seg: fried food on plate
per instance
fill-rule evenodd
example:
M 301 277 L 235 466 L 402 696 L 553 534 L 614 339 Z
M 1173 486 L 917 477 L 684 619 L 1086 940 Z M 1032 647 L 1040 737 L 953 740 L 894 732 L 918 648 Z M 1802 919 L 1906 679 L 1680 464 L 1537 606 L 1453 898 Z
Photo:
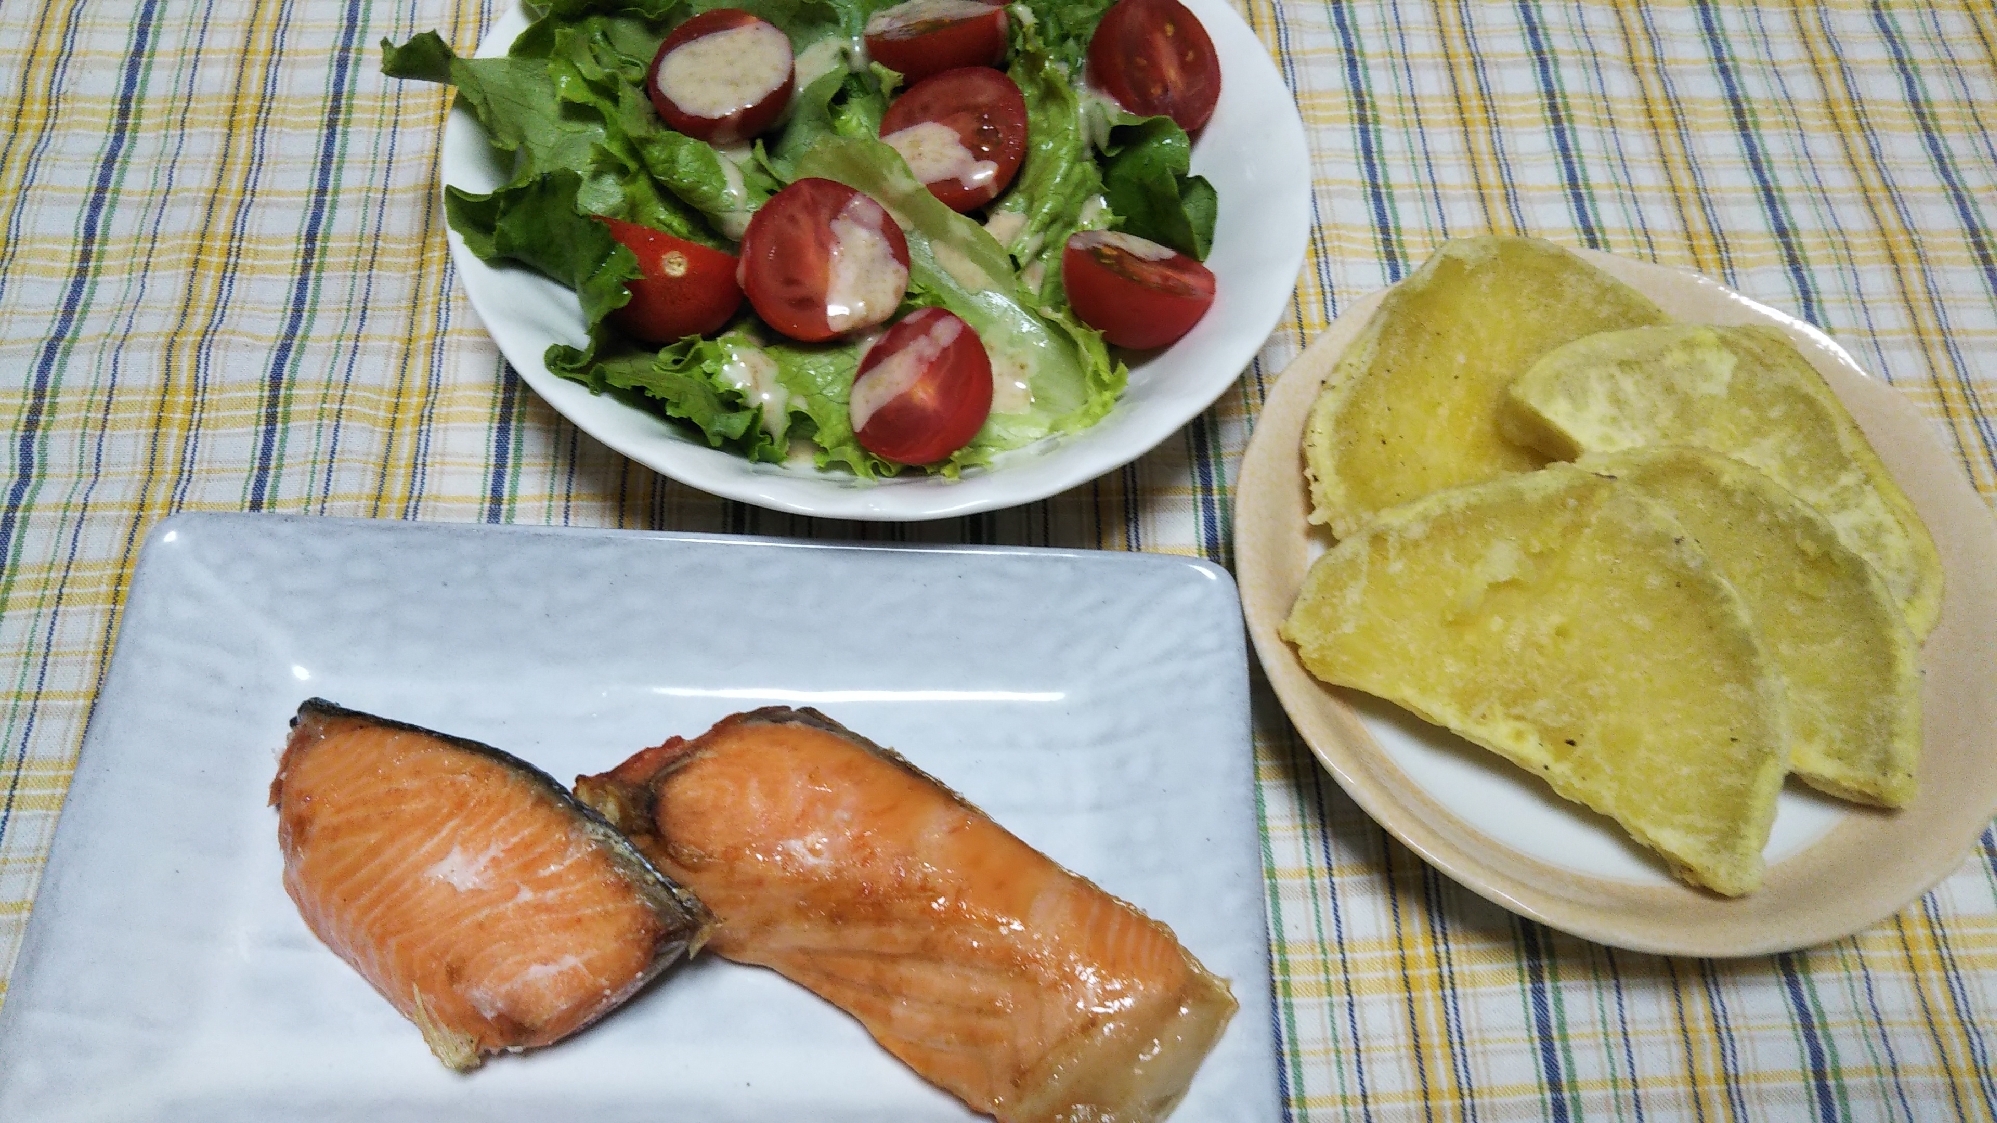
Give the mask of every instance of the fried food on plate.
M 1757 467 L 1826 515 L 1844 542 L 1879 569 L 1916 637 L 1924 639 L 1939 619 L 1943 577 L 1938 555 L 1926 527 L 1823 378 L 1780 332 L 1763 326 L 1719 327 L 1675 325 L 1640 328 L 1583 338 L 1546 355 L 1510 387 L 1502 422 L 1511 435 L 1558 459 L 1648 445 L 1690 445 L 1721 452 Z
M 1655 448 L 1584 458 L 1578 466 L 1631 484 L 1668 507 L 1743 598 L 1788 693 L 1790 769 L 1808 783 L 1839 797 L 1890 807 L 1904 806 L 1913 797 L 1921 734 L 1918 645 L 1876 569 L 1840 541 L 1824 516 L 1759 470 L 1719 454 L 1688 448 Z
M 1307 424 L 1304 447 L 1313 508 L 1310 519 L 1342 538 L 1355 532 L 1378 511 L 1447 488 L 1538 468 L 1546 458 L 1503 437 L 1493 419 L 1506 386 L 1542 355 L 1567 342 L 1596 332 L 1666 322 L 1668 317 L 1642 295 L 1553 243 L 1520 237 L 1476 237 L 1446 242 L 1419 270 L 1393 288 L 1327 378 Z
M 1557 794 L 1608 815 L 1684 879 L 1730 896 L 1756 889 L 1787 759 L 1787 719 L 1783 686 L 1740 596 L 1669 510 L 1634 487 L 1558 463 L 1539 471 L 1439 493 L 1384 513 L 1315 562 L 1282 630 L 1315 677 L 1386 698 L 1543 777 Z

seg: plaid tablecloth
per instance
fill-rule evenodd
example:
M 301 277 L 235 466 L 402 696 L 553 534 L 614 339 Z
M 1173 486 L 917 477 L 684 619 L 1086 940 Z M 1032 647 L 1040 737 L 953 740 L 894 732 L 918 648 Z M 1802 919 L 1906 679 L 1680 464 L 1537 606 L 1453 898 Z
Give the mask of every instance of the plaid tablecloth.
M 792 518 L 713 499 L 634 467 L 561 420 L 507 369 L 466 306 L 448 263 L 435 179 L 445 93 L 381 77 L 374 43 L 432 28 L 469 50 L 494 13 L 479 1 L 9 0 L 0 4 L 0 877 L 0 971 L 13 962 L 143 534 L 173 510 L 270 510 L 444 521 L 496 521 L 1165 551 L 1231 561 L 1229 485 L 1269 381 L 1343 306 L 1410 271 L 1445 236 L 1518 231 L 1698 269 L 1819 325 L 1920 406 L 1986 498 L 1997 493 L 1997 15 L 1990 1 L 1251 0 L 1243 10 L 1297 95 L 1315 160 L 1315 220 L 1306 267 L 1286 317 L 1234 391 L 1135 465 L 1042 504 L 936 524 L 876 527 Z M 1990 1119 L 1997 1105 L 1997 842 L 1988 831 L 1956 873 L 1901 915 L 1837 944 L 1770 958 L 1712 963 L 1611 951 L 1519 920 L 1433 872 L 1369 821 L 1319 769 L 1258 683 L 1257 749 L 1286 1096 L 1295 1119 Z

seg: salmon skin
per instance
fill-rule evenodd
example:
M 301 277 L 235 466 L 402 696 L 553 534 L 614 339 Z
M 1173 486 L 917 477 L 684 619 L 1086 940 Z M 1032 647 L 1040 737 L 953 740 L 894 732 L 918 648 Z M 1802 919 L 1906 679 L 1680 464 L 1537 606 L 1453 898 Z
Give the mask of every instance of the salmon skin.
M 667 878 L 615 830 L 547 775 L 499 749 L 312 700 L 299 707 L 269 795 L 278 813 L 285 888 L 311 930 L 416 1025 L 439 1060 L 459 1072 L 476 1068 L 489 1053 L 547 1045 L 575 1032 L 622 1003 L 678 956 L 696 951 L 713 920 L 697 900 Z
M 718 919 L 707 947 L 730 960 L 773 968 L 856 1017 L 881 1045 L 928 1080 L 1004 1123 L 1136 1123 L 1161 1119 L 1176 1105 L 1237 1006 L 1227 987 L 1181 947 L 1169 929 L 1037 852 L 900 756 L 847 730 L 817 711 L 768 708 L 729 717 L 692 742 L 676 738 L 634 756 L 607 774 L 578 778 L 577 794 L 625 832 L 663 871 L 698 894 Z

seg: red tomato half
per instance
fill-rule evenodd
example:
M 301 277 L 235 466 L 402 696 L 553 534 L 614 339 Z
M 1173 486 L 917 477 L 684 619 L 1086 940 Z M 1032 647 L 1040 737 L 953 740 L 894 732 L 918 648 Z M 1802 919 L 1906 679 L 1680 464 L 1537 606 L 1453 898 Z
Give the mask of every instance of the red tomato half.
M 899 226 L 876 201 L 840 182 L 804 177 L 778 192 L 753 215 L 740 245 L 742 286 L 756 312 L 776 331 L 799 341 L 819 342 L 882 323 L 894 314 L 906 290 L 910 257 L 906 240 Z
M 1149 349 L 1169 345 L 1185 335 L 1204 315 L 1214 300 L 1215 277 L 1199 262 L 1159 244 L 1119 232 L 1086 230 L 1071 237 L 1063 250 L 1062 277 L 1072 309 L 1083 322 L 1102 332 L 1107 342 L 1132 349 Z
M 729 254 L 647 227 L 609 218 L 601 218 L 614 237 L 635 255 L 645 276 L 626 284 L 631 295 L 628 303 L 611 314 L 612 323 L 631 336 L 652 343 L 669 343 L 687 336 L 704 335 L 718 330 L 735 314 L 744 296 L 735 278 L 737 259 Z
M 990 360 L 975 331 L 959 317 L 938 307 L 917 309 L 888 330 L 861 358 L 848 409 L 860 445 L 882 458 L 906 464 L 929 464 L 943 459 L 969 443 L 983 425 L 992 405 L 993 384 Z
M 1089 77 L 1128 111 L 1143 116 L 1166 115 L 1190 133 L 1205 125 L 1214 110 L 1221 88 L 1220 64 L 1210 39 L 1196 17 L 1177 0 L 1118 0 L 1101 19 L 1088 47 Z
M 873 60 L 902 74 L 910 84 L 941 71 L 969 66 L 994 66 L 1003 59 L 1007 46 L 1007 17 L 1003 4 L 990 4 L 977 0 L 912 0 L 874 13 L 865 27 L 866 46 Z
M 882 138 L 904 156 L 914 173 L 942 203 L 963 214 L 996 198 L 1011 182 L 1022 162 L 1027 143 L 1027 110 L 1021 91 L 1006 74 L 988 67 L 970 67 L 943 71 L 917 83 L 893 103 L 884 116 L 880 130 Z
M 773 25 L 741 9 L 715 9 L 686 20 L 663 41 L 646 78 L 646 90 L 659 116 L 674 130 L 713 144 L 730 144 L 754 137 L 774 124 L 788 103 L 794 84 L 794 61 L 788 36 Z

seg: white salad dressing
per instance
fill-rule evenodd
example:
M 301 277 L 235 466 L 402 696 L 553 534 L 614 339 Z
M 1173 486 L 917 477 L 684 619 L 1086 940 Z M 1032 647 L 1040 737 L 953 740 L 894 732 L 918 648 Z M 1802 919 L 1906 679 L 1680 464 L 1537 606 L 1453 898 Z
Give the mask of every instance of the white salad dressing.
M 828 36 L 814 42 L 797 54 L 795 62 L 795 82 L 797 89 L 802 90 L 819 78 L 829 73 L 846 68 L 846 40 L 836 36 Z
M 844 38 L 834 35 L 816 40 L 797 55 L 795 65 L 795 86 L 801 90 L 807 87 L 815 80 L 842 68 L 855 73 L 866 72 L 871 61 L 863 36 Z
M 761 407 L 761 427 L 773 437 L 781 439 L 788 426 L 790 398 L 789 393 L 779 380 L 779 364 L 760 348 L 730 340 L 722 340 L 726 358 L 720 370 L 720 377 Z
M 745 143 L 718 148 L 719 161 L 731 209 L 712 216 L 721 233 L 727 238 L 739 242 L 743 237 L 754 212 L 748 206 L 749 198 L 740 165 L 753 158 L 753 149 Z
M 1076 236 L 1075 243 L 1079 248 L 1086 249 L 1099 245 L 1108 245 L 1122 250 L 1137 258 L 1147 261 L 1164 261 L 1176 256 L 1175 251 L 1165 246 L 1118 231 L 1099 230 L 1084 232 Z
M 828 266 L 826 309 L 828 327 L 835 333 L 879 322 L 892 314 L 907 289 L 908 270 L 896 257 L 881 228 L 890 219 L 878 203 L 864 195 L 855 195 L 830 223 L 833 239 Z
M 657 73 L 658 91 L 686 114 L 707 119 L 720 119 L 749 108 L 769 97 L 791 77 L 793 61 L 788 36 L 771 24 L 760 22 L 724 30 L 683 43 L 666 56 Z
M 953 179 L 968 191 L 986 186 L 996 179 L 998 168 L 994 161 L 978 159 L 962 142 L 957 130 L 938 122 L 924 121 L 882 137 L 883 141 L 903 156 L 915 178 L 926 185 Z
M 795 437 L 788 442 L 784 459 L 784 466 L 795 469 L 810 469 L 815 467 L 818 449 L 814 442 L 807 438 Z
M 1091 145 L 1099 151 L 1107 147 L 1117 117 L 1125 112 L 1119 102 L 1093 83 L 1085 67 L 1081 80 L 1076 86 L 1081 111 L 1080 117 Z
M 993 381 L 992 413 L 1005 414 L 1025 413 L 1032 408 L 1033 400 L 1030 383 L 1032 364 L 1024 357 L 1009 351 L 990 351 L 988 348 Z
M 1025 231 L 1029 220 L 1023 212 L 995 211 L 987 219 L 984 225 L 986 230 L 1001 246 L 1010 248 L 1013 241 Z
M 854 433 L 861 432 L 879 409 L 914 385 L 929 365 L 958 338 L 964 328 L 962 321 L 953 316 L 940 317 L 922 334 L 855 381 L 849 405 L 850 416 Z
M 913 24 L 934 21 L 954 20 L 988 15 L 999 10 L 979 0 L 907 0 L 907 2 L 875 12 L 868 20 L 865 29 L 867 35 L 879 35 L 894 32 Z
M 930 250 L 938 265 L 963 287 L 972 293 L 976 293 L 996 288 L 999 283 L 985 270 L 972 261 L 966 254 L 946 242 L 931 241 Z

